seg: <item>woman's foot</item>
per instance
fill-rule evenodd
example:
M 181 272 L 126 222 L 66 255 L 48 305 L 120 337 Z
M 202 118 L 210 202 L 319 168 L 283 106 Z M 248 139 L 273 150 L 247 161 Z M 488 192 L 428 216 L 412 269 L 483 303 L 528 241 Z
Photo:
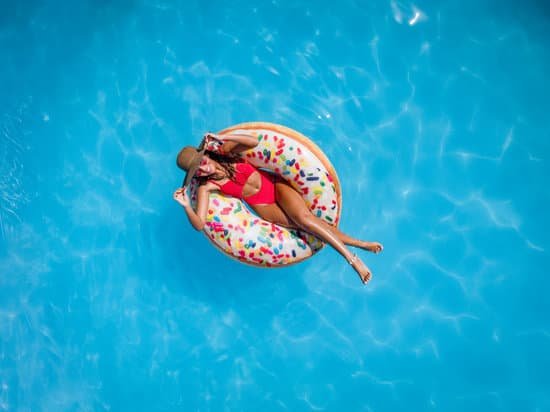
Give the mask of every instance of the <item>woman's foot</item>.
M 364 285 L 365 284 L 370 280 L 372 275 L 370 270 L 361 260 L 357 255 L 353 255 L 353 256 L 349 261 L 349 263 L 354 269 L 358 274 L 362 281 Z
M 383 245 L 381 243 L 364 241 L 360 247 L 361 248 L 376 254 L 380 253 L 383 249 Z

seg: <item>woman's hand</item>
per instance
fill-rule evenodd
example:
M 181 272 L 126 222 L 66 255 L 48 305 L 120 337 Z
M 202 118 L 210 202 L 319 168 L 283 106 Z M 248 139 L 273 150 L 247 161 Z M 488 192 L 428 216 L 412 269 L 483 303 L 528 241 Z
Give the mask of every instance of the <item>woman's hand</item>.
M 190 206 L 190 200 L 188 196 L 187 191 L 185 187 L 183 187 L 178 189 L 174 192 L 173 197 L 178 203 L 184 207 L 186 207 Z
M 208 132 L 204 134 L 203 138 L 209 140 L 216 140 L 221 141 L 222 139 L 223 138 L 219 135 L 211 132 Z
M 207 150 L 223 155 L 230 154 L 237 154 L 255 147 L 258 145 L 258 139 L 251 134 L 239 133 L 234 134 L 230 133 L 220 135 L 208 132 L 203 136 L 204 143 Z
M 211 151 L 216 153 L 220 153 L 224 152 L 221 149 L 221 148 L 224 142 L 221 136 L 209 132 L 204 135 L 203 140 L 204 138 L 204 143 L 206 150 Z

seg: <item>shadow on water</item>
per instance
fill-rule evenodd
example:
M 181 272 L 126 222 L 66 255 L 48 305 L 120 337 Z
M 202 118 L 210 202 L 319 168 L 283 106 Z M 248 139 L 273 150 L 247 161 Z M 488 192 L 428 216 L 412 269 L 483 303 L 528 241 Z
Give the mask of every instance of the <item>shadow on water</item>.
M 48 15 L 48 19 L 56 16 L 62 16 L 66 13 L 70 13 L 74 15 L 74 11 L 69 7 L 71 3 L 65 3 L 65 7 L 60 8 L 53 3 L 49 3 L 39 0 L 30 0 L 23 2 L 7 2 L 2 5 L 2 13 L 0 13 L 0 27 L 7 27 L 21 28 L 34 23 L 35 19 L 42 13 L 46 14 L 51 11 Z M 91 20 L 92 24 L 105 25 L 111 24 L 113 19 L 117 19 L 123 17 L 134 10 L 138 4 L 136 0 L 89 0 L 86 5 L 85 2 L 74 3 L 86 18 Z M 59 22 L 64 22 L 60 18 Z M 65 20 L 64 23 L 70 23 Z
M 79 76 L 71 77 L 70 74 L 91 71 L 91 56 L 96 55 L 89 50 L 95 41 L 101 43 L 102 50 L 109 51 L 114 55 L 120 51 L 112 45 L 117 45 L 119 27 L 125 24 L 136 8 L 136 2 L 132 0 L 120 1 L 97 0 L 86 3 L 66 3 L 62 5 L 40 1 L 16 2 L 8 2 L 2 5 L 0 16 L 0 45 L 7 59 L 0 70 L 0 85 L 5 93 L 10 92 L 17 96 L 28 95 L 53 97 L 59 95 L 59 90 L 63 90 L 65 83 L 70 82 L 70 87 L 77 89 Z M 104 33 L 109 42 L 103 40 L 97 33 Z
M 235 309 L 242 315 L 254 316 L 255 321 L 262 312 L 269 318 L 289 301 L 306 293 L 306 287 L 295 266 L 271 269 L 260 268 L 244 264 L 225 256 L 212 245 L 203 234 L 192 229 L 178 205 L 163 210 L 158 221 L 152 222 L 152 243 L 162 245 L 157 252 L 160 258 L 154 274 L 172 291 L 196 300 L 206 303 L 220 311 Z
M 0 27 L 20 27 L 26 25 L 43 3 L 42 1 L 36 0 L 31 0 L 24 2 L 7 2 L 2 5 L 2 13 L 0 13 Z

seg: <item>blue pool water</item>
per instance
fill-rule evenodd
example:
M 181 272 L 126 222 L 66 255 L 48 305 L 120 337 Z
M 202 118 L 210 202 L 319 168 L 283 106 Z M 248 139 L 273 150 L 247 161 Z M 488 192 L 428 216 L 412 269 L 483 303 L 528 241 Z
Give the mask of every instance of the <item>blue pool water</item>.
M 280 411 L 550 411 L 549 228 L 550 96 L 550 8 L 542 1 L 382 1 L 344 0 L 339 2 L 106 0 L 45 2 L 3 2 L 0 25 L 0 411 Z M 360 253 L 375 274 L 366 288 L 338 254 L 328 248 L 302 264 L 272 271 L 245 266 L 223 256 L 189 225 L 182 210 L 171 198 L 183 175 L 174 165 L 180 146 L 197 143 L 204 132 L 247 121 L 273 121 L 299 130 L 317 142 L 338 170 L 343 192 L 342 230 L 359 237 L 384 242 L 385 250 L 379 257 Z

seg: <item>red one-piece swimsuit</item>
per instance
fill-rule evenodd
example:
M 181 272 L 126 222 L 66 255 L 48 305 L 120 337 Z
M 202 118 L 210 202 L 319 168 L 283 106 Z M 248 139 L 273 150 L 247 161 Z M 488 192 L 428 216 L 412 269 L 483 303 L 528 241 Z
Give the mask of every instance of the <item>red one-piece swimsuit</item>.
M 217 185 L 222 193 L 242 199 L 251 205 L 266 204 L 271 204 L 276 202 L 274 179 L 274 176 L 262 170 L 256 168 L 250 164 L 245 162 L 237 163 L 235 165 L 236 172 L 232 181 L 230 178 L 223 186 L 212 180 L 213 183 Z M 261 179 L 261 186 L 258 192 L 250 196 L 243 196 L 243 189 L 246 182 L 250 175 L 256 171 L 260 173 Z

